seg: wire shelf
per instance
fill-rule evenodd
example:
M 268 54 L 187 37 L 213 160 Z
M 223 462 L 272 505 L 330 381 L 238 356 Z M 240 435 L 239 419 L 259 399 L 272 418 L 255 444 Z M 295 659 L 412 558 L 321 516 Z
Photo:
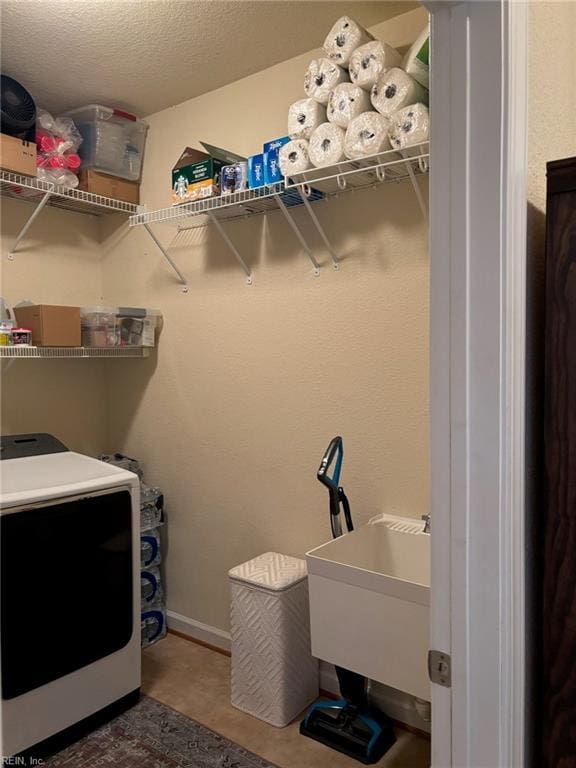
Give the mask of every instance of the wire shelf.
M 77 347 L 52 347 L 0 346 L 0 359 L 58 359 L 67 358 L 71 359 L 104 358 L 145 358 L 149 356 L 150 348 L 144 347 L 103 347 L 99 348 Z
M 2 195 L 35 203 L 39 203 L 48 192 L 51 196 L 46 203 L 51 206 L 84 214 L 96 215 L 96 216 L 115 213 L 135 214 L 138 207 L 134 204 L 75 189 L 62 187 L 34 178 L 0 170 L 0 191 Z
M 302 200 L 298 191 L 294 189 L 287 190 L 283 181 L 274 185 L 239 191 L 223 196 L 214 197 L 188 203 L 184 203 L 155 211 L 141 213 L 131 216 L 129 222 L 130 226 L 146 225 L 157 223 L 166 223 L 185 228 L 207 224 L 211 218 L 227 221 L 260 215 L 280 210 L 278 197 L 287 208 L 302 205 Z M 312 194 L 312 203 L 323 195 Z M 201 218 L 192 225 L 191 221 L 199 217 Z
M 385 183 L 402 181 L 418 175 L 427 174 L 429 166 L 429 143 L 425 142 L 403 151 L 388 150 L 377 155 L 355 160 L 348 160 L 329 166 L 310 169 L 293 175 L 286 182 L 287 191 L 304 186 L 323 192 L 326 197 L 336 196 L 344 192 L 370 187 Z

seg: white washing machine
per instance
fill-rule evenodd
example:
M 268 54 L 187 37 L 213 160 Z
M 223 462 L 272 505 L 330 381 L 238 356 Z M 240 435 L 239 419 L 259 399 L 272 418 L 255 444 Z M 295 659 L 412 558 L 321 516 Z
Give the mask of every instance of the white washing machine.
M 96 713 L 109 713 L 138 699 L 140 676 L 139 480 L 134 474 L 69 450 L 51 435 L 20 435 L 0 438 L 0 669 L 1 697 L 0 720 L 0 754 L 6 759 L 41 743 L 50 744 L 77 732 L 79 721 L 92 722 Z

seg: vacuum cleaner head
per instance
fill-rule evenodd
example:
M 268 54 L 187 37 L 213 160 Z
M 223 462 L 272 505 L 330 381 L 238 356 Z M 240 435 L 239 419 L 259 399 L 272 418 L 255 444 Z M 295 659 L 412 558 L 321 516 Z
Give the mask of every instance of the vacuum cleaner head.
M 334 700 L 320 700 L 313 705 L 300 725 L 300 733 L 343 753 L 365 764 L 377 763 L 395 742 L 395 737 L 390 719 L 375 709 L 359 710 L 344 699 Z

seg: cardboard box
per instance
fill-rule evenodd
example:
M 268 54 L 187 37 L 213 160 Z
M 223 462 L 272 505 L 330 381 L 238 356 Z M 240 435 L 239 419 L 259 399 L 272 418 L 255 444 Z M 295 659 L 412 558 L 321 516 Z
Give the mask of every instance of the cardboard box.
M 96 171 L 92 169 L 82 169 L 79 174 L 79 189 L 88 192 L 110 198 L 135 204 L 139 204 L 139 182 L 126 180 L 126 179 Z
M 67 306 L 37 305 L 14 307 L 16 319 L 19 326 L 31 329 L 32 333 L 32 344 L 38 346 L 52 346 L 75 347 L 81 346 L 80 308 Z
M 0 168 L 3 170 L 25 175 L 30 176 L 37 176 L 37 170 L 36 161 L 37 153 L 37 148 L 35 142 L 22 141 L 21 139 L 10 136 L 6 134 L 0 133 Z
M 186 147 L 172 170 L 172 200 L 174 205 L 186 202 L 190 202 L 220 194 L 220 172 L 224 166 L 244 162 L 245 158 L 223 149 L 200 142 L 207 151 L 205 152 L 190 147 Z
M 263 149 L 264 181 L 266 185 L 271 185 L 283 181 L 283 176 L 280 170 L 279 163 L 279 152 L 281 147 L 290 141 L 289 136 L 284 136 L 265 143 Z

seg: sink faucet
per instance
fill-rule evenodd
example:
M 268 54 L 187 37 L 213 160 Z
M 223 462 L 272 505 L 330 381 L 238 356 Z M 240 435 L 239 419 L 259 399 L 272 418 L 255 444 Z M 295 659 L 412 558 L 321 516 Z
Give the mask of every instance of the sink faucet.
M 431 530 L 431 521 L 430 514 L 425 514 L 427 515 L 423 515 L 421 519 L 425 522 L 424 528 L 423 531 L 425 533 L 430 534 Z

